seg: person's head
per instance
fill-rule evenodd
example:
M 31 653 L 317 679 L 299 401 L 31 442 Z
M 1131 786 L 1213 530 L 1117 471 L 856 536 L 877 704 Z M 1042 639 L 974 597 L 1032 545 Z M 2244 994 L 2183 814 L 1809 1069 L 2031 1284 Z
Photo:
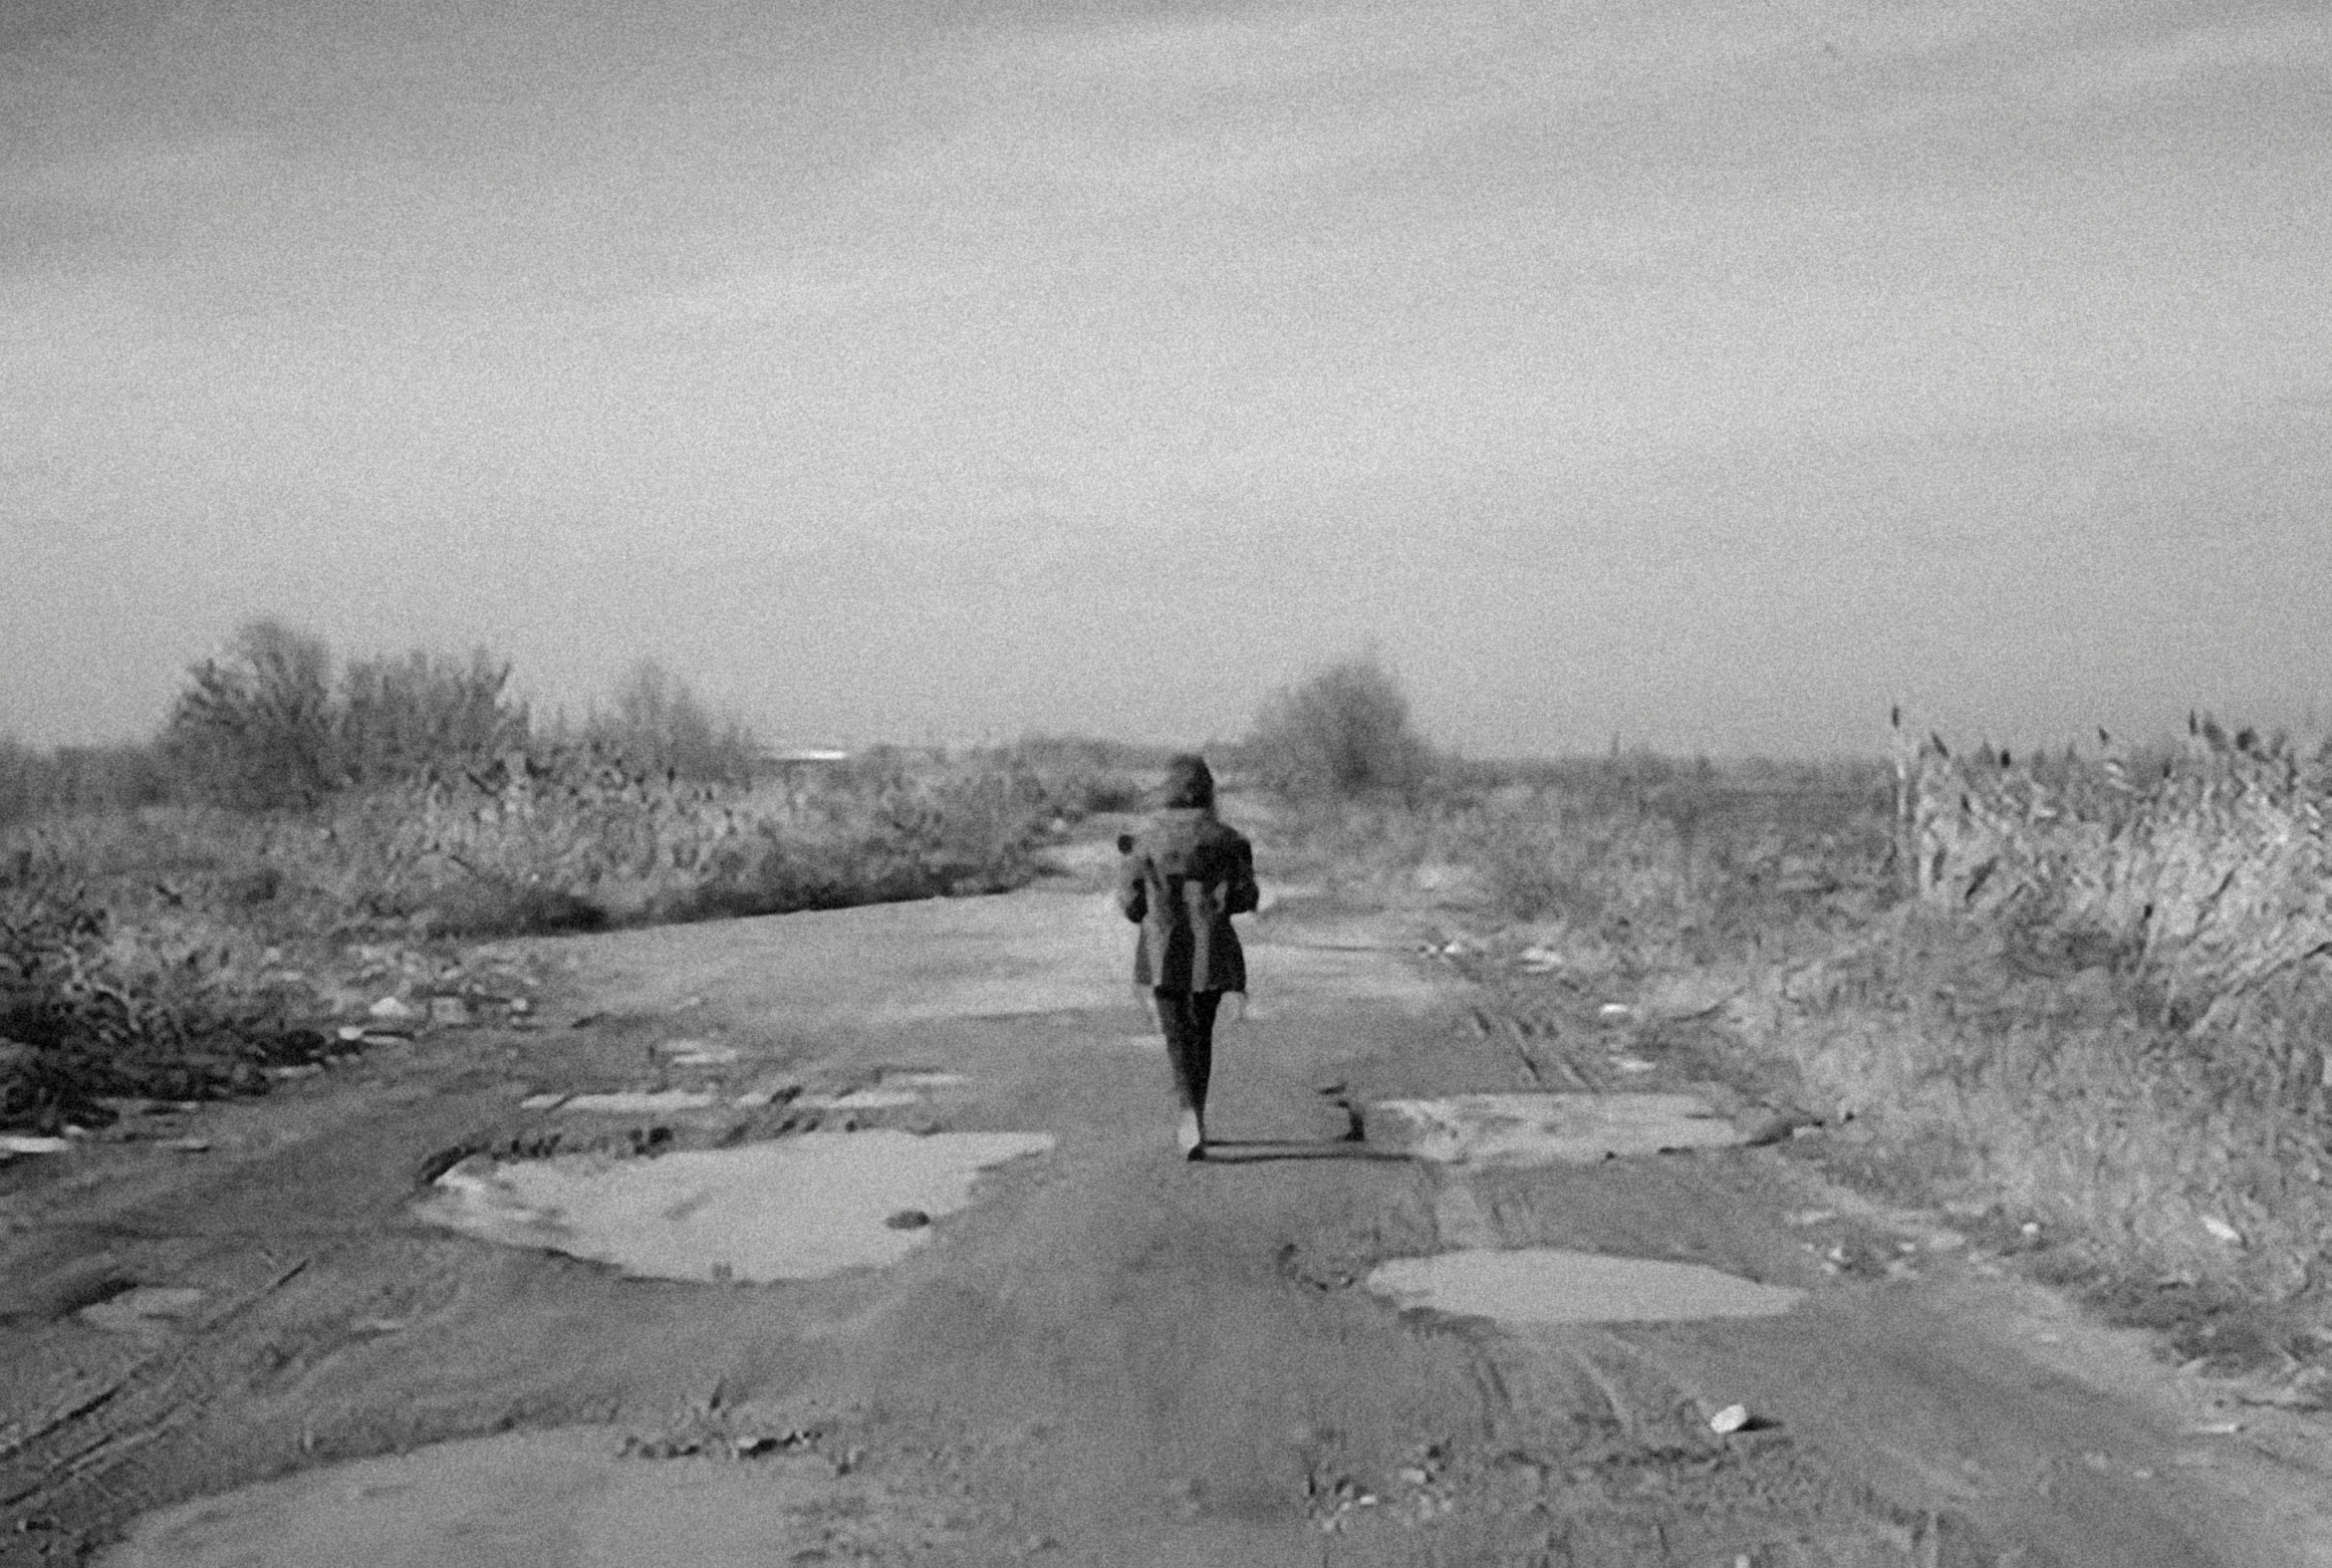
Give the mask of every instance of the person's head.
M 1216 802 L 1213 776 L 1203 758 L 1193 752 L 1173 756 L 1167 763 L 1162 803 L 1166 808 L 1198 808 L 1211 810 Z

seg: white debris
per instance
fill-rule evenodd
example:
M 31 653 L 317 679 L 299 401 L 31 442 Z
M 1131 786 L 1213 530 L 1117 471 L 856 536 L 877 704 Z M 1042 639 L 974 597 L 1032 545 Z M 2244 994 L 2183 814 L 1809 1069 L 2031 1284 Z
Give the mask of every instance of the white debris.
M 732 1103 L 737 1107 L 749 1109 L 764 1107 L 781 1098 L 798 1091 L 799 1085 L 791 1080 L 778 1079 L 759 1083 L 736 1097 Z
M 1719 1435 L 1727 1435 L 1741 1430 L 1748 1425 L 1750 1417 L 1746 1407 L 1740 1404 L 1734 1404 L 1721 1410 L 1711 1417 L 1708 1424 L 1711 1431 Z
M 2245 1244 L 2242 1232 L 2225 1220 L 2215 1215 L 2206 1215 L 2202 1220 L 2202 1226 L 2213 1238 L 2227 1245 L 2240 1247 Z
M 733 1047 L 719 1047 L 712 1050 L 698 1053 L 686 1053 L 669 1058 L 670 1064 L 677 1067 L 702 1067 L 727 1065 L 737 1061 L 738 1053 Z
M 1481 1093 L 1426 1100 L 1393 1100 L 1371 1104 L 1365 1117 L 1372 1143 L 1435 1163 L 1514 1166 L 1597 1163 L 1609 1158 L 1646 1155 L 1681 1149 L 1726 1147 L 1741 1144 L 1743 1134 L 1696 1096 L 1682 1094 Z
M 710 1092 L 670 1090 L 657 1092 L 624 1092 L 574 1095 L 558 1108 L 564 1111 L 592 1114 L 625 1115 L 652 1115 L 708 1108 L 715 1103 L 716 1096 Z
M 880 1089 L 861 1089 L 837 1095 L 829 1094 L 805 1095 L 792 1103 L 805 1109 L 852 1111 L 902 1108 L 917 1104 L 920 1098 L 911 1091 Z
M 0 1134 L 0 1156 L 41 1155 L 65 1152 L 72 1146 L 67 1138 L 33 1135 Z
M 379 999 L 368 1008 L 368 1014 L 374 1019 L 386 1022 L 409 1022 L 420 1016 L 416 1009 L 393 994 Z

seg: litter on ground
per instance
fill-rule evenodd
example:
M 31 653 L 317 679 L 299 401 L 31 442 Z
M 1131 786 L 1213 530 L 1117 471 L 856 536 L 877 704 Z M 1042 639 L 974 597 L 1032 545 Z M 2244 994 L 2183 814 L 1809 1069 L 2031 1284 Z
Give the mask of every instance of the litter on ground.
M 561 1111 L 588 1114 L 631 1115 L 652 1115 L 709 1108 L 718 1098 L 709 1091 L 668 1090 L 655 1092 L 626 1092 L 573 1095 L 557 1106 Z
M 1431 1099 L 1383 1101 L 1371 1106 L 1366 1119 L 1372 1143 L 1433 1162 L 1512 1166 L 1595 1163 L 1609 1158 L 1741 1144 L 1745 1135 L 1690 1094 L 1484 1094 Z
M 803 1095 L 794 1103 L 806 1109 L 850 1111 L 892 1109 L 916 1105 L 920 1098 L 912 1091 L 875 1088 L 856 1090 L 840 1094 Z

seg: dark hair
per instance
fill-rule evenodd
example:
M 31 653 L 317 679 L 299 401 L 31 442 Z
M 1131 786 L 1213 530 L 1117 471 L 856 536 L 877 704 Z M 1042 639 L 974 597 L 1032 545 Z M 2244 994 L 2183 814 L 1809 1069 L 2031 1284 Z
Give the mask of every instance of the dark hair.
M 1162 803 L 1167 808 L 1213 808 L 1215 801 L 1214 779 L 1203 758 L 1193 752 L 1173 756 L 1167 763 Z

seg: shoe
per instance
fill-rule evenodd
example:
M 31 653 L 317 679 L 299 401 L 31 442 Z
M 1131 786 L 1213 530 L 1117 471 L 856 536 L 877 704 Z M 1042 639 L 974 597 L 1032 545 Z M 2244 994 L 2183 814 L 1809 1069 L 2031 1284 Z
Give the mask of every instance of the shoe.
M 1176 1143 L 1187 1161 L 1203 1160 L 1204 1139 L 1201 1122 L 1194 1111 L 1183 1111 L 1177 1124 Z

